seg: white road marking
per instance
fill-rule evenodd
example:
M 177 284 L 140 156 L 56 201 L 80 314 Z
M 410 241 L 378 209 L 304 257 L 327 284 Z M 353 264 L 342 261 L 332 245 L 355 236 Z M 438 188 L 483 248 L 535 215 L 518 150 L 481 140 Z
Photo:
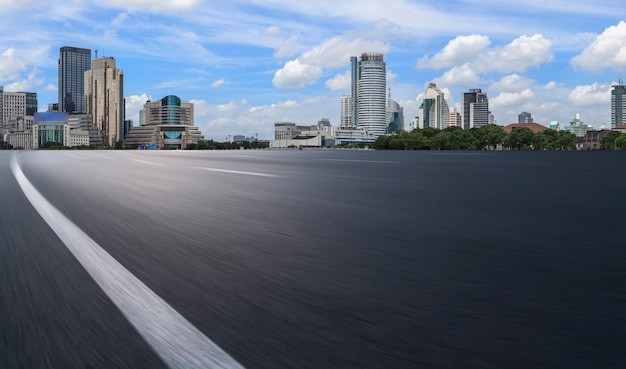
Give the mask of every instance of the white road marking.
M 401 164 L 405 162 L 394 161 L 390 161 L 372 160 L 368 160 L 338 159 L 321 159 L 324 160 L 328 161 L 345 162 L 354 162 L 373 163 L 394 164 Z
M 51 204 L 28 180 L 13 155 L 11 166 L 12 171 L 22 190 L 33 206 L 96 282 L 155 351 L 170 368 L 243 368 L 243 367 L 132 274 Z
M 245 175 L 255 176 L 270 177 L 281 177 L 277 175 L 263 173 L 242 171 L 230 170 L 214 168 L 202 167 L 198 167 L 198 169 L 206 170 L 210 171 L 227 173 Z
M 130 159 L 132 160 L 139 163 L 151 165 L 161 166 L 163 164 L 148 161 L 139 159 Z

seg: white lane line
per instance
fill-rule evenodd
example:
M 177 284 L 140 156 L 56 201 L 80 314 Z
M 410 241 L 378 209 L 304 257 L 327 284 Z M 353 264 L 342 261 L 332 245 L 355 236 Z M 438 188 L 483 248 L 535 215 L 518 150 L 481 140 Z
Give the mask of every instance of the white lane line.
M 405 162 L 393 161 L 372 160 L 363 160 L 343 159 L 321 159 L 324 160 L 328 161 L 345 162 L 354 162 L 373 163 L 394 164 L 401 164 Z
M 51 204 L 28 180 L 13 155 L 11 166 L 12 171 L 22 190 L 33 206 L 91 276 L 137 330 L 170 368 L 244 368 L 132 274 Z
M 151 165 L 161 166 L 163 164 L 148 161 L 139 159 L 130 159 L 132 160 L 139 163 Z
M 277 175 L 263 173 L 242 171 L 230 170 L 214 168 L 202 167 L 198 167 L 198 169 L 206 170 L 210 171 L 227 173 L 245 175 L 253 176 L 272 177 L 281 177 Z
M 110 160 L 117 161 L 117 159 L 104 155 L 100 154 L 94 154 L 95 156 Z

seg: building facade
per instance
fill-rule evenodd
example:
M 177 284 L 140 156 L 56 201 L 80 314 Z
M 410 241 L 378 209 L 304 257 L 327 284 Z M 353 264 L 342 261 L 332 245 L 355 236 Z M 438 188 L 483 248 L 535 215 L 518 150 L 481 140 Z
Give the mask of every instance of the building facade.
M 448 127 L 449 123 L 449 108 L 445 99 L 445 95 L 442 91 L 438 89 L 435 83 L 430 83 L 427 88 L 424 94 L 424 97 L 419 109 L 419 114 L 420 118 L 419 123 L 420 128 L 427 128 L 429 127 L 439 129 L 444 129 Z
M 454 107 L 449 109 L 449 127 L 458 127 L 463 128 L 461 115 L 458 111 L 457 108 Z
M 352 102 L 353 106 L 352 125 L 356 124 L 357 128 L 361 129 L 375 136 L 383 135 L 387 133 L 386 111 L 386 66 L 382 53 L 363 53 L 357 63 L 356 57 L 351 57 L 352 71 Z
M 404 129 L 404 117 L 403 108 L 395 101 L 391 99 L 391 92 L 389 88 L 389 93 L 387 101 L 386 115 L 387 117 L 387 133 L 391 133 L 399 131 Z
M 522 112 L 518 114 L 518 123 L 533 123 L 533 119 L 531 113 L 527 112 Z
M 85 83 L 84 85 L 85 72 L 91 69 L 91 50 L 87 49 L 65 46 L 60 49 L 60 57 L 58 61 L 58 97 L 59 111 L 70 113 L 85 113 Z
M 69 147 L 85 145 L 89 145 L 89 132 L 72 128 L 68 121 L 68 114 L 64 112 L 45 112 L 41 113 L 37 112 L 34 117 L 34 123 L 32 133 L 32 148 L 37 149 L 47 142 L 54 142 Z
M 620 79 L 618 84 L 612 86 L 611 99 L 611 128 L 615 128 L 622 125 L 626 124 L 626 87 Z
M 353 127 L 353 123 L 352 114 L 353 110 L 352 103 L 352 95 L 343 95 L 341 98 L 341 109 L 340 124 L 340 128 L 344 128 Z
M 481 89 L 470 89 L 469 92 L 464 92 L 462 95 L 462 110 L 463 128 L 466 129 L 475 128 L 473 127 L 479 128 L 489 124 L 490 120 L 490 115 L 487 94 L 483 93 Z
M 84 79 L 85 105 L 86 113 L 91 115 L 92 119 L 92 124 L 96 126 L 102 137 L 105 144 L 111 146 L 124 139 L 124 97 L 123 93 L 124 81 L 124 71 L 116 68 L 116 62 L 114 58 L 110 57 L 104 57 L 92 60 L 91 69 L 85 72 Z
M 125 139 L 125 147 L 131 147 L 150 146 L 159 149 L 185 149 L 189 144 L 204 140 L 204 136 L 194 124 L 193 103 L 185 102 L 178 97 L 173 95 L 169 95 L 158 101 L 153 102 L 147 101 L 140 113 L 140 122 L 146 122 L 142 125 L 130 127 L 130 130 Z
M 569 126 L 565 126 L 563 129 L 566 131 L 572 132 L 576 137 L 585 137 L 587 131 L 593 129 L 593 127 L 591 127 L 584 123 L 580 120 L 580 114 L 576 113 L 573 121 L 570 122 Z

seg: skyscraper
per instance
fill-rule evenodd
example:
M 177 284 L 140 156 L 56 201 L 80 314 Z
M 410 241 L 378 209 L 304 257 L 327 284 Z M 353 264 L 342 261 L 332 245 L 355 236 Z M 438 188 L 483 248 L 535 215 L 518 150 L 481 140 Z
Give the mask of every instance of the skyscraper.
M 518 123 L 533 123 L 533 119 L 531 113 L 527 112 L 520 112 L 518 116 Z
M 353 107 L 352 124 L 372 135 L 375 137 L 385 134 L 387 129 L 386 116 L 386 67 L 382 53 L 363 53 L 358 63 L 355 57 L 351 57 L 352 75 L 352 101 Z
M 350 95 L 343 95 L 341 98 L 341 107 L 340 128 L 352 128 L 353 124 L 352 115 L 353 111 L 352 96 Z
M 93 123 L 97 128 L 101 135 L 105 144 L 111 146 L 124 138 L 124 101 L 123 92 L 124 72 L 120 69 L 116 69 L 116 62 L 114 58 L 110 57 L 104 57 L 93 60 L 91 69 L 84 73 L 85 108 L 86 114 L 91 114 Z
M 618 84 L 612 86 L 611 99 L 611 128 L 613 129 L 618 126 L 626 124 L 626 87 L 620 77 Z
M 470 89 L 469 92 L 462 93 L 462 100 L 463 104 L 462 108 L 463 128 L 466 129 L 474 128 L 474 127 L 478 128 L 483 126 L 489 124 L 489 117 L 490 113 L 488 103 L 488 99 L 486 93 L 483 93 L 481 89 Z
M 84 76 L 86 71 L 91 69 L 91 50 L 87 49 L 66 46 L 60 48 L 60 57 L 58 63 L 58 96 L 59 110 L 63 112 L 72 113 L 85 113 Z
M 400 130 L 404 130 L 404 121 L 403 108 L 395 101 L 391 99 L 391 91 L 389 88 L 389 93 L 387 101 L 387 107 L 386 111 L 387 117 L 388 133 L 396 132 Z
M 449 123 L 449 108 L 445 99 L 445 95 L 442 91 L 438 89 L 435 83 L 430 83 L 425 91 L 423 101 L 419 109 L 420 123 L 420 128 L 425 128 L 430 127 L 438 129 L 444 129 L 448 127 Z

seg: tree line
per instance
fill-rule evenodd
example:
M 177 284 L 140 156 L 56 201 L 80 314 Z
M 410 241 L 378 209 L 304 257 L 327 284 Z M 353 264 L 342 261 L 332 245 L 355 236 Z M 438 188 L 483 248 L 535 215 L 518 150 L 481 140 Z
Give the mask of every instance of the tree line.
M 450 127 L 442 130 L 431 128 L 415 129 L 411 131 L 401 131 L 390 136 L 379 136 L 371 147 L 378 150 L 493 150 L 501 147 L 510 150 L 576 150 L 575 140 L 576 136 L 568 131 L 557 131 L 548 129 L 535 133 L 527 127 L 514 128 L 510 133 L 506 133 L 502 126 L 491 124 L 467 130 L 457 127 Z M 610 132 L 602 143 L 601 149 L 626 149 L 626 135 L 618 132 Z

